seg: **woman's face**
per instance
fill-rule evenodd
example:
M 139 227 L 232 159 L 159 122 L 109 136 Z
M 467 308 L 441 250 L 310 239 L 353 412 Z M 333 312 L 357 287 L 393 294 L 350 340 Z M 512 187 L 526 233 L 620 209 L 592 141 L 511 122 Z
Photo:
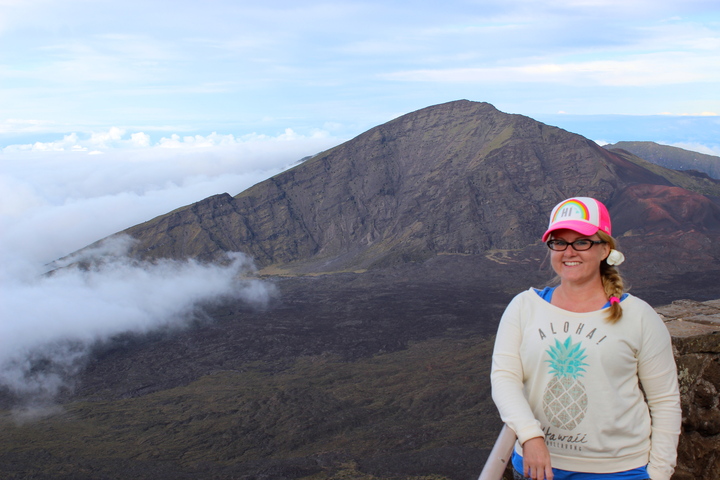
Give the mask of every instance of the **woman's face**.
M 576 251 L 570 244 L 565 251 L 551 251 L 551 265 L 563 283 L 567 282 L 571 283 L 582 284 L 599 280 L 600 276 L 600 263 L 609 255 L 610 249 L 607 243 L 593 245 L 590 249 L 583 251 Z M 564 240 L 569 243 L 579 239 L 587 239 L 597 241 L 601 240 L 597 235 L 587 236 L 571 230 L 558 230 L 552 233 L 552 239 Z

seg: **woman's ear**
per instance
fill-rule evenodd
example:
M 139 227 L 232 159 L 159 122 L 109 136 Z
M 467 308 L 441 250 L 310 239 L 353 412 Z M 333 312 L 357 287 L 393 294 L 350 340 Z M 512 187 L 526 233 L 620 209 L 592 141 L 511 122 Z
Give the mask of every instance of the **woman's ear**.
M 606 260 L 610 254 L 611 250 L 612 250 L 609 244 L 605 242 L 606 243 L 602 243 L 601 246 L 603 250 L 603 260 Z

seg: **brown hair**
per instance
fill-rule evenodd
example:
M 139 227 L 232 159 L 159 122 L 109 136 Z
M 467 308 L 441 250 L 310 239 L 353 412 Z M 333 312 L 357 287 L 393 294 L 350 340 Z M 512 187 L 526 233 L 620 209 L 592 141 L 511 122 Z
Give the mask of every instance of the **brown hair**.
M 608 298 L 614 297 L 620 299 L 624 291 L 624 282 L 618 270 L 615 266 L 609 265 L 604 259 L 600 265 L 600 271 L 604 290 Z M 622 308 L 620 302 L 612 302 L 608 312 L 607 321 L 611 323 L 617 322 L 622 316 Z M 606 242 L 611 249 L 616 249 L 616 242 L 614 238 L 602 231 L 598 231 L 597 234 L 602 241 Z

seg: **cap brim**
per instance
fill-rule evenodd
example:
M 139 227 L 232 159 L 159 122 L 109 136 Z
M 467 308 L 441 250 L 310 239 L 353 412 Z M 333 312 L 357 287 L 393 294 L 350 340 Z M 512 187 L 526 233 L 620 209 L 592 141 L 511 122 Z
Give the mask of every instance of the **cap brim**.
M 564 229 L 572 230 L 583 235 L 594 235 L 599 229 L 598 227 L 589 223 L 576 220 L 569 220 L 555 223 L 545 233 L 542 238 L 542 242 L 546 242 L 553 231 Z

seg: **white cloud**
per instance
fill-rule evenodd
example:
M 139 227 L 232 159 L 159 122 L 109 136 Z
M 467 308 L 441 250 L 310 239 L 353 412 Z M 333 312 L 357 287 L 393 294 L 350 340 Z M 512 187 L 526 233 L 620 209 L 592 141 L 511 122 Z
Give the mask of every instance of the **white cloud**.
M 149 135 L 142 132 L 132 133 L 130 140 L 130 145 L 137 147 L 149 147 L 151 140 Z
M 303 157 L 318 153 L 337 144 L 339 140 L 321 132 L 308 136 L 302 136 L 289 129 L 275 137 L 253 134 L 239 137 L 214 133 L 207 135 L 180 136 L 173 134 L 152 144 L 149 135 L 141 132 L 129 133 L 119 127 L 82 137 L 76 134 L 65 135 L 62 140 L 7 146 L 0 157 L 0 199 L 0 250 L 10 250 L 41 263 L 51 261 L 106 236 L 177 208 L 218 193 L 236 194 L 292 165 Z M 52 236 L 53 242 L 47 242 L 48 235 Z
M 275 142 L 318 143 L 324 146 L 336 141 L 326 131 L 318 130 L 307 136 L 296 133 L 293 129 L 287 128 L 282 133 L 275 136 L 254 133 L 238 136 L 231 134 L 219 134 L 215 132 L 208 135 L 186 135 L 172 134 L 168 137 L 163 137 L 157 142 L 155 152 L 143 156 L 160 156 L 158 149 L 176 149 L 193 150 L 198 148 L 223 147 L 259 152 Z M 81 139 L 77 133 L 65 134 L 62 140 L 49 142 L 36 142 L 32 144 L 15 144 L 6 146 L 2 149 L 3 153 L 10 154 L 25 151 L 54 151 L 58 152 L 77 151 L 86 151 L 91 148 L 102 150 L 137 148 L 147 149 L 151 146 L 151 136 L 143 132 L 130 133 L 128 138 L 127 128 L 111 127 L 110 129 L 97 132 L 91 132 L 89 138 Z
M 74 133 L 64 136 L 62 140 L 53 142 L 35 142 L 34 144 L 22 145 L 6 147 L 8 151 L 12 151 L 15 146 L 18 150 L 33 151 L 53 152 L 74 151 L 86 151 L 87 149 L 78 144 L 78 138 L 77 134 Z
M 667 52 L 660 54 L 632 55 L 620 60 L 597 60 L 578 62 L 529 63 L 524 65 L 509 65 L 493 67 L 434 69 L 418 70 L 392 73 L 382 76 L 388 80 L 403 81 L 450 83 L 547 83 L 586 86 L 648 86 L 688 84 L 698 82 L 720 82 L 720 56 L 702 56 L 681 52 Z
M 705 112 L 693 113 L 682 113 L 662 112 L 658 114 L 660 115 L 665 115 L 688 116 L 711 117 L 719 116 L 718 113 L 714 112 L 704 111 Z
M 110 145 L 115 144 L 124 138 L 125 132 L 123 129 L 116 127 L 112 127 L 109 131 L 105 132 L 97 133 L 93 133 L 89 139 L 89 143 L 97 148 L 108 148 Z
M 43 120 L 29 119 L 17 119 L 9 118 L 0 122 L 0 134 L 6 133 L 25 132 L 36 132 L 45 130 L 51 122 Z
M 3 286 L 0 304 L 0 384 L 19 394 L 46 401 L 71 384 L 71 378 L 80 370 L 93 346 L 121 333 L 184 327 L 202 305 L 228 298 L 260 305 L 275 294 L 272 286 L 252 278 L 252 260 L 239 253 L 232 254 L 227 265 L 203 265 L 193 262 L 161 261 L 151 265 L 129 260 L 124 255 L 130 240 L 112 237 L 95 249 L 78 253 L 103 260 L 88 270 L 68 267 L 50 276 L 42 276 L 48 269 L 82 260 L 76 256 L 50 265 L 46 264 L 120 230 L 220 192 L 237 193 L 287 168 L 302 158 L 336 145 L 339 141 L 322 132 L 304 137 L 289 129 L 275 137 L 253 134 L 240 137 L 218 134 L 164 137 L 154 144 L 148 134 L 113 128 L 88 135 L 69 134 L 56 141 L 7 146 L 0 155 L 0 282 Z M 38 361 L 46 366 L 37 371 Z
M 2 201 L 0 203 L 0 217 L 17 217 L 21 215 L 25 212 L 43 206 L 46 202 L 33 186 L 23 181 L 11 176 L 2 175 L 0 178 L 0 189 Z
M 0 385 L 9 389 L 23 400 L 34 402 L 51 400 L 61 389 L 71 387 L 73 378 L 80 370 L 94 347 L 112 340 L 115 335 L 127 333 L 141 334 L 158 330 L 183 328 L 200 313 L 199 307 L 227 300 L 241 301 L 255 305 L 264 305 L 276 294 L 273 286 L 250 276 L 255 268 L 248 257 L 238 253 L 229 254 L 228 265 L 211 265 L 188 261 L 160 261 L 152 264 L 132 261 L 124 256 L 132 240 L 117 238 L 89 252 L 83 253 L 83 259 L 93 258 L 98 262 L 86 269 L 69 266 L 51 275 L 20 280 L 3 278 L 3 299 L 0 310 Z M 82 258 L 70 258 L 66 263 L 77 261 Z
M 64 86 L 77 93 L 88 84 L 102 83 L 106 85 L 116 84 L 133 85 L 139 82 L 156 82 L 161 75 L 166 81 L 167 63 L 181 60 L 182 55 L 176 51 L 178 47 L 160 40 L 150 35 L 89 35 L 82 37 L 70 36 L 61 42 L 38 45 L 32 52 L 36 61 L 5 65 L 1 73 L 9 80 L 40 82 L 53 86 Z

